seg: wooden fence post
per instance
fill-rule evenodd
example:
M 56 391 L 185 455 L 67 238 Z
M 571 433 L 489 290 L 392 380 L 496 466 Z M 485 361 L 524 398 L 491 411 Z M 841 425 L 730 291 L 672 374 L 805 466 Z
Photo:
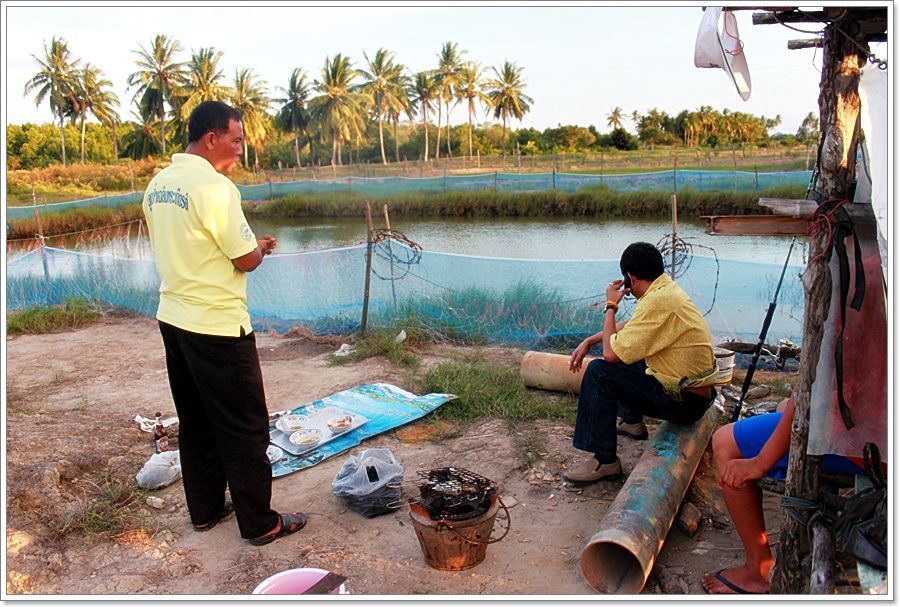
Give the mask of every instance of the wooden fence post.
M 367 224 L 367 243 L 364 297 L 360 330 L 360 334 L 363 338 L 366 333 L 370 289 L 371 271 L 373 248 L 373 227 L 371 207 L 370 201 L 365 200 L 365 208 Z

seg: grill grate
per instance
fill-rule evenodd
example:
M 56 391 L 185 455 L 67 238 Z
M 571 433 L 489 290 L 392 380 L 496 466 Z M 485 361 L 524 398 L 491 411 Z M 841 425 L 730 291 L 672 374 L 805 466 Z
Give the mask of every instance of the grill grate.
M 467 470 L 453 467 L 447 467 L 418 472 L 423 482 L 419 485 L 421 503 L 432 520 L 463 520 L 479 516 L 488 510 L 498 492 L 498 485 L 491 480 Z

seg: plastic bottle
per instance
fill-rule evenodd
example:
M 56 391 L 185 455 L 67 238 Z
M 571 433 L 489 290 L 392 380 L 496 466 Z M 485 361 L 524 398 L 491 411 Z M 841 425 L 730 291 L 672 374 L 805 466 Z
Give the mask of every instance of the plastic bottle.
M 156 424 L 154 430 L 154 440 L 156 453 L 160 453 L 168 450 L 168 436 L 167 431 L 161 420 L 161 412 L 156 412 Z

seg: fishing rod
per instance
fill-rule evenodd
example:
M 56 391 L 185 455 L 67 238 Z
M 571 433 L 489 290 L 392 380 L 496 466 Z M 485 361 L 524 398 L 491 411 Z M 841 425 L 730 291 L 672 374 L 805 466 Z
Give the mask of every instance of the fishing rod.
M 743 382 L 740 397 L 734 408 L 731 418 L 731 422 L 737 422 L 742 408 L 744 399 L 749 389 L 761 352 L 763 348 L 765 339 L 775 311 L 778 295 L 780 291 L 785 273 L 790 259 L 792 250 L 797 237 L 793 237 L 791 241 L 788 253 L 772 300 L 769 305 L 753 355 Z

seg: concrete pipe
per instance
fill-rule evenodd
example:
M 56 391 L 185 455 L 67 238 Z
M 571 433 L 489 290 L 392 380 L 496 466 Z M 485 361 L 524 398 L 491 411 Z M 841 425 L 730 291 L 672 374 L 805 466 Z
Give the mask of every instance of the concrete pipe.
M 599 531 L 592 537 L 582 552 L 580 559 L 582 573 L 587 581 L 599 592 L 617 594 L 637 594 L 644 586 L 715 427 L 717 411 L 712 405 L 703 418 L 690 427 L 666 422 L 661 424 L 619 493 L 602 520 Z
M 569 367 L 570 355 L 566 355 L 529 351 L 524 355 L 521 365 L 521 376 L 526 387 L 532 387 L 547 390 L 578 394 L 584 372 L 589 363 L 597 357 L 585 357 L 580 371 L 576 373 L 570 372 Z

